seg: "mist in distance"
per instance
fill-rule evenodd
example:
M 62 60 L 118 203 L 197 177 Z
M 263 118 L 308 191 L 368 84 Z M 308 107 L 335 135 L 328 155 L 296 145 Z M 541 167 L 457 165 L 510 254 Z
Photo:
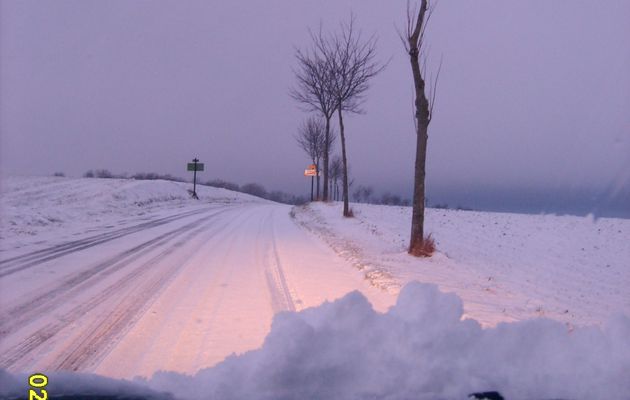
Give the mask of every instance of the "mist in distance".
M 405 27 L 405 2 L 330 0 L 312 2 L 274 0 L 262 2 L 61 2 L 7 1 L 0 3 L 0 163 L 3 175 L 48 175 L 61 170 L 68 176 L 80 176 L 88 170 L 104 168 L 116 173 L 154 172 L 190 178 L 185 165 L 195 156 L 206 164 L 200 180 L 222 179 L 240 184 L 257 181 L 268 189 L 308 195 L 311 184 L 302 171 L 310 163 L 293 138 L 302 120 L 308 117 L 287 94 L 294 83 L 295 49 L 309 46 L 308 28 L 334 30 L 354 12 L 364 36 L 378 35 L 378 58 L 389 66 L 373 80 L 363 108 L 365 114 L 346 117 L 348 154 L 354 186 L 373 186 L 377 198 L 386 191 L 407 198 L 411 197 L 415 140 L 412 115 L 412 79 L 408 59 L 395 28 Z M 428 28 L 429 70 L 434 71 L 443 59 L 434 117 L 429 128 L 427 183 L 429 203 L 497 211 L 571 213 L 630 217 L 630 42 L 630 2 L 618 0 L 595 3 L 578 0 L 531 3 L 511 1 L 440 2 Z

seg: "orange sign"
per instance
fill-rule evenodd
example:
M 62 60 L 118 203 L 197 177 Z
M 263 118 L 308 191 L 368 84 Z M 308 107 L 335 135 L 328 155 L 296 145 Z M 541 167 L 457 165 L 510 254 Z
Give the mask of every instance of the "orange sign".
M 315 164 L 310 164 L 307 168 L 304 173 L 304 176 L 317 176 L 317 168 Z

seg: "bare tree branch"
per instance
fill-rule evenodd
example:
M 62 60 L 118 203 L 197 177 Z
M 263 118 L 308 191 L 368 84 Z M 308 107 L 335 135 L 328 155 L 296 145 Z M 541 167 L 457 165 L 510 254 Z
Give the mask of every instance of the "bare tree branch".
M 295 54 L 298 64 L 294 72 L 298 84 L 289 91 L 290 96 L 300 104 L 305 111 L 321 113 L 325 120 L 325 149 L 323 157 L 323 172 L 324 184 L 323 201 L 328 200 L 328 171 L 331 140 L 330 127 L 330 121 L 336 109 L 337 102 L 330 91 L 331 77 L 329 61 L 325 55 L 329 53 L 328 43 L 325 39 L 321 23 L 318 33 L 308 30 L 312 45 L 306 50 L 296 49 Z
M 306 153 L 313 163 L 322 157 L 324 151 L 325 133 L 325 127 L 323 122 L 319 119 L 311 117 L 304 121 L 300 127 L 298 133 L 295 137 L 296 140 L 301 149 Z
M 432 119 L 433 115 L 433 110 L 435 103 L 438 83 L 443 61 L 443 57 L 441 57 L 437 72 L 435 78 L 430 81 L 430 86 L 429 109 L 429 123 Z
M 319 48 L 326 60 L 329 71 L 329 85 L 330 94 L 336 101 L 335 107 L 339 118 L 339 128 L 343 168 L 343 185 L 344 201 L 343 216 L 350 216 L 348 193 L 348 167 L 343 119 L 343 112 L 362 113 L 361 105 L 363 104 L 365 94 L 369 88 L 369 81 L 385 68 L 387 64 L 381 64 L 376 61 L 376 48 L 377 40 L 375 35 L 370 36 L 367 40 L 363 39 L 361 32 L 355 28 L 355 18 L 352 14 L 348 23 L 341 23 L 339 32 L 327 37 L 320 36 L 320 44 Z
M 320 161 L 325 155 L 327 151 L 330 152 L 333 146 L 335 139 L 334 131 L 329 131 L 328 144 L 326 139 L 327 135 L 325 122 L 320 118 L 310 117 L 302 123 L 295 138 L 299 146 L 309 157 L 312 162 L 316 167 L 318 173 L 317 178 L 317 198 L 320 199 L 320 178 L 319 174 L 320 168 Z

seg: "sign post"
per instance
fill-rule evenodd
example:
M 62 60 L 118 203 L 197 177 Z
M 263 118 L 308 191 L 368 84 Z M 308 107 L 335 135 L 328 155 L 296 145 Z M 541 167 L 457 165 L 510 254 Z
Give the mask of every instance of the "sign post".
M 313 193 L 314 177 L 317 176 L 317 172 L 318 174 L 317 168 L 315 164 L 311 164 L 305 169 L 304 176 L 310 176 L 311 178 L 311 201 L 313 201 Z
M 197 171 L 204 171 L 204 164 L 199 162 L 198 158 L 194 158 L 192 163 L 188 163 L 187 166 L 187 170 L 189 171 L 193 171 L 194 175 L 193 176 L 193 190 L 192 197 L 196 199 L 198 199 L 198 197 L 196 193 L 196 177 Z

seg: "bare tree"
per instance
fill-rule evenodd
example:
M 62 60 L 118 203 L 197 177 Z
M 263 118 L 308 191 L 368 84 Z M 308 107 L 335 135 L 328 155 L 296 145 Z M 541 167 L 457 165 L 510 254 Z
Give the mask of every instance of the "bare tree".
M 409 253 L 416 256 L 428 255 L 425 249 L 424 224 L 426 159 L 428 135 L 428 127 L 432 117 L 439 74 L 439 68 L 431 88 L 426 89 L 426 56 L 422 57 L 424 46 L 424 40 L 427 24 L 435 7 L 429 7 L 429 0 L 421 0 L 420 8 L 412 10 L 408 0 L 407 9 L 406 37 L 400 36 L 409 55 L 413 75 L 415 96 L 415 125 L 417 138 L 414 180 L 413 205 Z
M 332 160 L 330 168 L 331 187 L 332 197 L 335 201 L 339 199 L 339 190 L 338 181 L 342 178 L 342 174 L 343 166 L 341 158 L 339 156 L 335 156 Z
M 213 187 L 222 188 L 229 190 L 236 191 L 240 191 L 240 188 L 238 184 L 222 180 L 223 179 L 215 179 L 205 183 L 205 185 Z
M 290 96 L 301 104 L 306 111 L 320 113 L 325 121 L 325 134 L 323 158 L 323 177 L 324 181 L 323 196 L 324 201 L 328 201 L 329 161 L 329 155 L 331 151 L 331 135 L 330 122 L 336 108 L 336 102 L 329 89 L 331 76 L 328 62 L 321 48 L 325 40 L 320 26 L 319 34 L 309 32 L 312 40 L 311 48 L 304 51 L 297 49 L 295 55 L 299 65 L 294 71 L 298 84 L 290 90 Z
M 380 204 L 387 205 L 393 205 L 398 206 L 396 205 L 401 205 L 403 201 L 402 200 L 399 195 L 393 195 L 389 192 L 385 192 L 382 196 L 380 202 Z
M 248 183 L 242 186 L 241 185 L 240 191 L 244 193 L 253 195 L 258 197 L 265 198 L 267 197 L 267 190 L 261 185 L 257 183 Z
M 360 202 L 358 203 L 364 202 L 369 203 L 372 195 L 374 191 L 372 187 L 370 186 L 359 185 L 355 190 L 353 194 L 355 201 Z
M 319 42 L 319 49 L 325 56 L 331 75 L 329 89 L 332 93 L 338 115 L 341 144 L 342 162 L 343 166 L 342 170 L 344 201 L 343 216 L 350 217 L 349 206 L 349 199 L 348 166 L 346 149 L 345 132 L 343 117 L 343 112 L 362 113 L 361 106 L 364 100 L 365 93 L 369 87 L 369 80 L 383 70 L 385 66 L 375 61 L 376 47 L 376 40 L 375 35 L 364 41 L 361 36 L 361 32 L 355 32 L 354 16 L 351 16 L 349 23 L 341 25 L 341 31 L 337 34 Z
M 318 173 L 316 181 L 317 181 L 316 198 L 320 200 L 320 162 L 326 151 L 326 134 L 324 122 L 320 118 L 310 117 L 301 125 L 295 138 L 298 144 L 309 157 L 315 166 Z M 333 148 L 336 137 L 334 130 L 329 129 L 329 139 L 328 152 Z M 312 179 L 311 184 L 311 200 L 313 200 L 313 190 Z
M 358 203 L 361 203 L 362 201 L 362 194 L 363 196 L 362 186 L 359 186 L 353 193 L 353 200 Z

